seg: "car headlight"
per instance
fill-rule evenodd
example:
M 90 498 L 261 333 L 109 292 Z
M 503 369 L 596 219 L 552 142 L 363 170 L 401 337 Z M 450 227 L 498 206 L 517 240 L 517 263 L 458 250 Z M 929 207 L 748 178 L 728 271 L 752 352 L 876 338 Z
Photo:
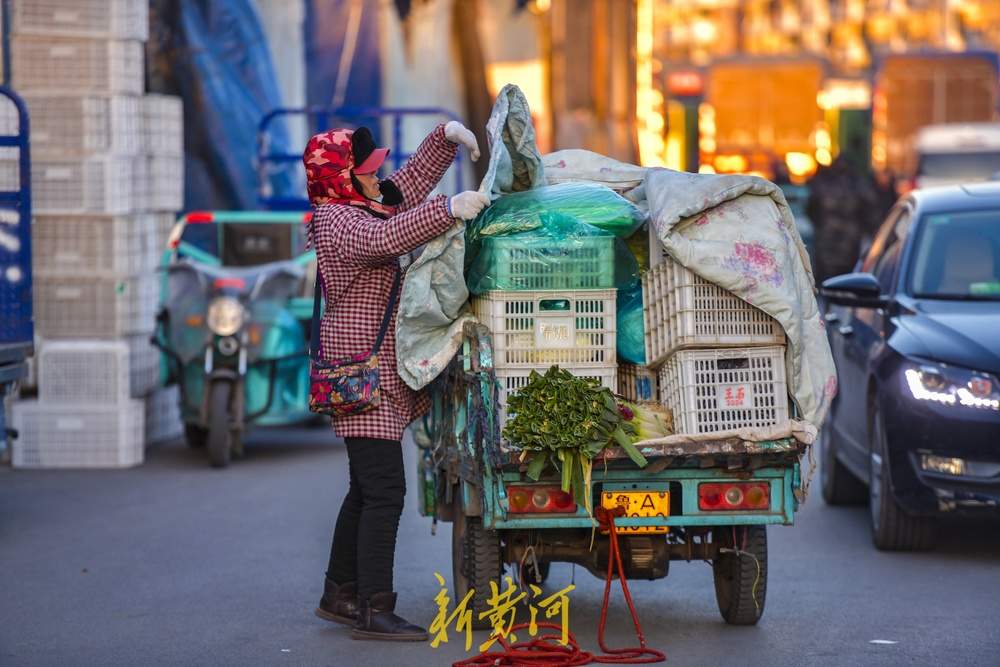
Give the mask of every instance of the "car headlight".
M 244 315 L 243 307 L 237 299 L 230 297 L 216 297 L 209 303 L 207 315 L 207 323 L 210 330 L 220 336 L 230 336 L 238 332 L 243 325 Z
M 936 402 L 945 405 L 957 405 L 976 408 L 1000 411 L 1000 385 L 988 374 L 938 365 L 923 364 L 905 368 L 903 375 L 905 387 L 916 400 Z

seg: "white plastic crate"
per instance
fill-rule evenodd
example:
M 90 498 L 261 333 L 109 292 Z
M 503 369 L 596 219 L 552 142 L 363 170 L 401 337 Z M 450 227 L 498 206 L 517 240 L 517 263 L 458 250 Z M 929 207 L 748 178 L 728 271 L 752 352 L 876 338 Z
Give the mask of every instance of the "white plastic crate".
M 128 400 L 115 404 L 98 403 L 82 404 L 68 404 L 43 401 L 23 401 L 14 404 L 12 412 L 13 427 L 18 431 L 18 438 L 13 441 L 12 464 L 15 468 L 117 468 L 134 466 L 143 463 L 144 447 L 144 418 L 145 406 L 141 400 Z
M 652 366 L 660 364 L 676 349 L 765 345 L 784 345 L 785 336 L 780 324 L 769 315 L 725 289 L 698 276 L 669 257 L 664 257 L 662 262 L 648 271 L 643 277 L 643 305 L 647 363 Z
M 32 160 L 32 201 L 34 214 L 94 213 L 104 215 L 120 215 L 130 213 L 135 204 L 133 173 L 135 166 L 135 158 L 111 156 L 93 156 L 82 158 L 43 159 Z
M 184 179 L 184 162 L 182 156 L 157 155 L 143 155 L 136 166 L 137 189 L 136 194 L 136 204 L 139 209 L 147 211 L 180 211 L 183 207 Z
M 148 0 L 16 0 L 12 3 L 11 32 L 16 35 L 66 36 L 111 39 L 129 39 L 145 41 L 148 37 Z
M 145 262 L 154 270 L 160 265 L 163 253 L 166 249 L 169 235 L 176 221 L 176 214 L 168 212 L 160 212 L 156 213 L 142 213 L 137 216 L 146 236 L 143 237 L 143 251 L 146 256 Z
M 651 370 L 644 366 L 628 363 L 620 363 L 618 369 L 618 393 L 629 401 L 655 401 L 659 400 L 658 385 L 658 378 L 656 372 Z
M 24 98 L 30 113 L 31 132 L 30 137 L 33 157 L 62 157 L 72 154 L 114 153 L 118 155 L 133 155 L 138 153 L 140 146 L 140 107 L 138 98 L 121 95 L 109 96 L 75 96 L 26 94 Z
M 38 357 L 40 399 L 65 402 L 114 402 L 127 398 L 139 398 L 147 395 L 159 385 L 160 352 L 149 343 L 149 334 L 140 334 L 114 341 L 87 340 L 69 341 L 49 341 Z
M 616 368 L 616 290 L 546 291 L 489 291 L 472 300 L 473 311 L 479 321 L 491 329 L 494 349 L 494 364 L 497 369 L 517 367 L 580 366 L 595 368 Z
M 117 41 L 41 36 L 19 35 L 11 39 L 11 67 L 12 87 L 22 93 L 82 94 L 86 95 L 105 94 L 120 94 L 141 95 L 144 87 L 144 59 L 143 44 L 139 41 Z
M 659 371 L 660 401 L 673 412 L 677 433 L 694 434 L 728 431 L 734 429 L 767 427 L 785 422 L 789 418 L 784 346 L 731 349 L 683 350 L 675 352 Z
M 34 216 L 32 231 L 33 268 L 36 275 L 103 275 L 130 276 L 152 271 L 157 264 L 152 248 L 156 240 L 156 219 L 147 215 L 111 216 L 89 215 L 43 215 Z
M 183 154 L 183 105 L 180 97 L 157 94 L 147 94 L 140 98 L 141 110 L 141 137 L 142 151 L 149 154 L 179 156 Z
M 179 389 L 177 385 L 158 389 L 145 399 L 146 413 L 145 421 L 146 437 L 146 444 L 164 442 L 177 439 L 184 435 L 184 426 L 179 405 L 180 398 Z
M 526 385 L 533 370 L 543 375 L 550 367 L 545 365 L 544 367 L 499 369 L 495 371 L 499 384 L 499 400 L 500 404 L 499 413 L 501 426 L 506 422 L 508 398 Z M 602 386 L 607 388 L 614 392 L 617 388 L 617 366 L 608 368 L 579 367 L 560 365 L 562 369 L 578 377 L 597 379 Z
M 130 334 L 149 333 L 154 329 L 158 289 L 155 275 L 149 274 L 130 278 L 81 276 L 35 276 L 33 297 L 36 328 L 45 339 L 116 338 Z

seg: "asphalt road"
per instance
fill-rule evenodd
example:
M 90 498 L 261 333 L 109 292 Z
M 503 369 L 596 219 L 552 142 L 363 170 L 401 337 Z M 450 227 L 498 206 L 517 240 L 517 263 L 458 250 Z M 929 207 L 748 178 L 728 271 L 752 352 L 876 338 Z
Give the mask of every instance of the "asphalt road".
M 200 455 L 177 443 L 149 450 L 145 466 L 128 471 L 0 471 L 0 665 L 173 665 L 443 665 L 465 656 L 462 639 L 455 634 L 445 647 L 352 641 L 347 630 L 314 618 L 312 611 L 320 594 L 332 526 L 346 483 L 346 452 L 321 430 L 258 432 L 249 446 L 249 457 L 224 471 L 210 470 Z M 669 665 L 1000 665 L 1000 533 L 994 523 L 948 528 L 937 551 L 924 554 L 880 554 L 870 545 L 864 508 L 828 508 L 819 497 L 818 482 L 793 527 L 770 528 L 770 574 L 764 618 L 756 628 L 727 627 L 717 613 L 710 568 L 702 563 L 674 563 L 668 579 L 632 585 L 649 644 L 666 651 Z M 450 578 L 450 525 L 430 536 L 430 522 L 418 516 L 412 484 L 401 528 L 396 573 L 402 615 L 428 625 L 434 612 L 435 570 Z M 596 649 L 596 624 L 603 583 L 578 567 L 571 602 L 571 627 L 586 649 Z M 612 645 L 634 645 L 630 624 L 619 598 L 607 634 Z M 557 563 L 548 582 L 553 591 L 570 582 L 572 567 Z

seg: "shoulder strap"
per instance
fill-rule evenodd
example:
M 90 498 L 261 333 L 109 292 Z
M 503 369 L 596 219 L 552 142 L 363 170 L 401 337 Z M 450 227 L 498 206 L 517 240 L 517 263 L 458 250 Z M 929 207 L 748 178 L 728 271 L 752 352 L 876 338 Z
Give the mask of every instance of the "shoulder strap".
M 370 356 L 375 356 L 379 351 L 388 328 L 399 294 L 402 276 L 402 272 L 397 263 L 395 271 L 395 276 L 390 295 L 377 338 L 373 349 Z
M 323 296 L 323 280 L 317 265 L 314 295 L 314 304 L 311 327 L 309 355 L 314 360 L 322 360 L 322 353 L 320 328 L 321 320 L 321 304 Z M 389 325 L 399 294 L 402 277 L 402 271 L 397 265 L 393 285 L 388 302 L 373 349 L 369 356 L 375 356 L 380 349 Z

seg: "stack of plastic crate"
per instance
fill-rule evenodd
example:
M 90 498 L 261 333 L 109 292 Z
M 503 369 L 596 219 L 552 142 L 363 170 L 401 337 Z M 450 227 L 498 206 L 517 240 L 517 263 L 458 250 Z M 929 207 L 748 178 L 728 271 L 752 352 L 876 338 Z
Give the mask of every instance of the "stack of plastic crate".
M 20 466 L 129 466 L 143 460 L 145 399 L 159 384 L 159 352 L 150 345 L 158 293 L 155 260 L 169 218 L 181 205 L 180 196 L 153 198 L 145 181 L 150 151 L 144 138 L 144 43 L 148 33 L 148 2 L 144 0 L 14 0 L 9 18 L 12 87 L 24 97 L 31 117 L 34 302 L 36 329 L 42 341 L 36 360 L 38 401 L 16 404 L 13 418 L 21 435 L 15 445 L 13 463 Z M 181 135 L 175 130 L 167 132 L 177 141 L 167 153 L 175 164 L 181 152 Z M 158 137 L 157 150 L 169 144 L 169 137 Z
M 494 348 L 494 365 L 500 385 L 501 418 L 505 417 L 507 398 L 526 384 L 532 371 L 544 372 L 554 364 L 577 376 L 595 379 L 614 391 L 617 386 L 616 331 L 616 291 L 614 287 L 614 237 L 596 236 L 581 240 L 576 239 L 562 247 L 558 241 L 527 243 L 520 239 L 498 237 L 485 239 L 483 252 L 490 253 L 490 273 L 496 283 L 512 289 L 486 291 L 471 301 L 477 319 L 491 329 Z
M 675 424 L 679 432 L 692 434 L 767 427 L 784 422 L 789 416 L 784 355 L 785 335 L 778 322 L 762 311 L 728 291 L 702 278 L 666 255 L 643 276 L 643 292 L 646 356 L 651 368 L 657 369 L 659 400 L 673 411 Z

